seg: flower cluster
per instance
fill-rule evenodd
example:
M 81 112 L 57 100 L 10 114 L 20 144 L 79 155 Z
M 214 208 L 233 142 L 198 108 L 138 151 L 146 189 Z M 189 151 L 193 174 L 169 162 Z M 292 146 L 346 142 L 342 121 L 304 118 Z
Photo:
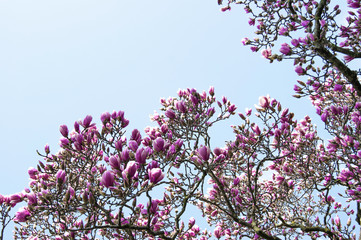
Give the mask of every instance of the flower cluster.
M 361 47 L 360 43 L 361 29 L 361 5 L 359 0 L 348 0 L 347 5 L 336 2 L 336 5 L 331 4 L 331 1 L 307 1 L 303 0 L 287 1 L 278 0 L 274 1 L 265 0 L 261 1 L 245 0 L 240 1 L 228 0 L 227 8 L 233 3 L 243 5 L 245 11 L 250 17 L 248 22 L 250 26 L 255 26 L 256 30 L 254 39 L 245 38 L 241 41 L 245 45 L 249 45 L 252 51 L 257 51 L 261 50 L 262 55 L 271 62 L 275 60 L 280 61 L 284 59 L 294 59 L 295 71 L 298 75 L 307 75 L 312 77 L 316 77 L 318 82 L 322 83 L 325 78 L 329 77 L 329 69 L 336 68 L 341 72 L 348 83 L 352 84 L 359 96 L 361 93 L 361 85 L 357 79 L 356 73 L 348 63 L 357 58 L 361 58 Z M 344 21 L 340 25 L 339 18 L 342 14 L 346 16 Z M 272 50 L 277 50 L 276 53 L 272 54 Z

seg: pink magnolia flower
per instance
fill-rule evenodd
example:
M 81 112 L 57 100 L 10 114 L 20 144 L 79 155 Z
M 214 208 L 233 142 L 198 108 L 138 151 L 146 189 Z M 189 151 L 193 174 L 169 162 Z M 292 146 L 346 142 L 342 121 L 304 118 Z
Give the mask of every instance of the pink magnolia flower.
M 130 140 L 128 144 L 130 149 L 134 152 L 136 152 L 136 151 L 138 148 L 138 143 L 134 140 Z
M 305 28 L 309 25 L 309 21 L 305 20 L 301 22 L 301 25 Z
M 22 200 L 23 200 L 21 195 L 19 194 L 14 194 L 9 197 L 9 198 L 11 206 L 13 207 L 18 203 L 22 202 Z
M 285 55 L 289 55 L 291 54 L 291 50 L 290 46 L 286 43 L 284 43 L 281 45 L 280 52 L 283 53 Z
M 162 172 L 160 168 L 152 168 L 154 169 L 149 169 L 148 171 L 148 175 L 150 182 L 155 184 L 162 180 L 164 178 L 164 174 Z
M 338 215 L 336 215 L 336 217 L 334 219 L 335 225 L 339 228 L 341 225 L 340 219 Z
M 243 45 L 246 45 L 250 43 L 250 40 L 247 38 L 243 38 L 241 41 Z
M 227 7 L 222 7 L 220 10 L 223 12 L 228 11 L 226 10 L 230 11 L 231 9 L 231 7 L 229 6 L 225 6 Z
M 102 176 L 101 182 L 105 187 L 109 188 L 109 187 L 114 185 L 114 177 L 113 173 L 109 171 L 105 171 Z
M 209 160 L 210 154 L 210 149 L 206 146 L 204 146 L 198 149 L 198 154 L 202 160 L 206 161 Z
M 119 170 L 120 168 L 120 159 L 116 156 L 111 156 L 109 159 L 109 163 L 112 168 L 115 169 Z
M 305 74 L 305 70 L 301 67 L 303 66 L 298 65 L 297 67 L 296 65 L 295 71 L 298 75 L 302 75 Z
M 250 18 L 248 22 L 250 26 L 254 26 L 255 24 L 255 19 L 254 18 Z
M 16 214 L 14 220 L 16 222 L 26 222 L 31 215 L 27 207 L 22 207 L 24 208 L 20 208 L 18 212 Z
M 348 0 L 347 3 L 348 3 L 348 7 L 358 9 L 356 8 L 360 8 L 361 4 L 360 6 L 360 1 L 358 0 Z
M 46 144 L 44 148 L 45 153 L 48 154 L 50 153 L 50 148 L 48 144 Z
M 168 109 L 165 111 L 165 115 L 170 119 L 174 119 L 175 118 L 175 114 L 173 110 L 172 109 Z
M 292 39 L 291 42 L 292 45 L 296 47 L 299 45 L 299 41 L 296 39 Z
M 159 137 L 155 139 L 153 143 L 153 145 L 154 149 L 158 152 L 162 151 L 164 148 L 164 140 L 160 137 Z
M 191 228 L 195 223 L 195 219 L 196 218 L 192 217 L 189 219 L 189 228 Z
M 149 210 L 151 211 L 149 212 L 155 214 L 157 211 L 159 202 L 161 202 L 157 199 L 151 201 L 151 205 Z
M 280 30 L 279 28 L 278 32 L 280 35 L 285 35 L 288 31 L 288 29 L 284 27 L 280 27 Z
M 84 118 L 83 123 L 84 128 L 88 128 L 89 127 L 92 120 L 92 116 L 88 115 Z
M 219 226 L 217 226 L 214 231 L 214 234 L 217 239 L 220 239 L 222 236 L 222 228 Z
M 250 48 L 252 52 L 257 52 L 258 50 L 258 48 L 254 46 L 250 47 Z
M 342 85 L 336 84 L 335 83 L 334 90 L 334 91 L 341 92 L 343 89 Z
M 102 113 L 100 118 L 103 124 L 109 122 L 110 121 L 111 115 L 109 112 L 104 112 L 103 115 Z
M 261 53 L 264 58 L 269 59 L 272 55 L 272 51 L 269 47 L 268 49 L 261 50 L 263 51 Z
M 137 170 L 137 163 L 134 161 L 130 161 L 128 162 L 126 167 L 122 173 L 124 179 L 128 179 L 132 178 L 135 174 Z
M 28 198 L 28 205 L 36 205 L 37 203 L 37 198 L 35 194 L 36 193 L 30 193 L 25 196 Z
M 268 96 L 267 97 L 263 96 L 262 96 L 260 97 L 259 98 L 259 106 L 263 107 L 261 108 L 266 108 L 270 106 L 270 100 Z
M 355 58 L 347 55 L 343 57 L 345 58 L 344 59 L 346 63 L 350 62 Z
M 59 184 L 60 182 L 60 184 L 65 182 L 66 178 L 66 172 L 63 170 L 58 170 L 57 174 L 56 175 L 56 179 Z
M 37 178 L 38 170 L 32 167 L 31 166 L 28 170 L 28 175 L 29 173 L 30 178 L 36 180 Z
M 228 107 L 228 112 L 232 114 L 233 112 L 234 114 L 234 112 L 237 108 L 233 103 L 232 105 Z
M 141 164 L 145 164 L 146 160 L 146 159 L 148 156 L 148 150 L 143 148 L 139 148 L 136 153 L 135 156 L 135 160 L 136 158 L 137 163 Z
M 177 101 L 176 106 L 177 110 L 183 113 L 185 113 L 187 111 L 184 101 L 180 100 L 182 101 Z
M 61 125 L 59 128 L 59 130 L 62 135 L 62 136 L 67 137 L 69 132 L 67 126 L 65 125 Z
M 208 91 L 211 96 L 214 96 L 215 90 L 214 92 L 214 87 L 212 86 L 210 86 L 209 91 Z

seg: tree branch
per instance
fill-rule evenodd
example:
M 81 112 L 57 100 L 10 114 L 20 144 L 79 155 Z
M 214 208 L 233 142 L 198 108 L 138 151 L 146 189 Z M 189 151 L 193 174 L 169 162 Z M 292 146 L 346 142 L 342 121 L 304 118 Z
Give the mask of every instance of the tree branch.
M 358 79 L 356 71 L 353 71 L 342 62 L 323 46 L 319 43 L 315 42 L 315 51 L 325 60 L 331 64 L 339 70 L 345 77 L 349 83 L 353 86 L 356 91 L 358 96 L 361 96 L 361 85 Z

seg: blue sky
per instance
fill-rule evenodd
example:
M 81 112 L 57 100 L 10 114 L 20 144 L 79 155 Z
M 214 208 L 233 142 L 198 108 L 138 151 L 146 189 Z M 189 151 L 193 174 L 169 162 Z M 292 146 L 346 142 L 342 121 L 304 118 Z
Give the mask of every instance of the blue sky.
M 42 151 L 44 145 L 48 143 L 53 152 L 58 151 L 59 125 L 64 124 L 72 126 L 74 121 L 90 114 L 98 121 L 100 114 L 106 111 L 123 110 L 130 121 L 129 132 L 134 128 L 142 130 L 151 123 L 148 116 L 160 107 L 159 101 L 161 97 L 175 96 L 179 88 L 195 88 L 200 91 L 209 89 L 209 86 L 214 86 L 218 97 L 225 95 L 238 106 L 237 112 L 257 104 L 259 96 L 269 94 L 279 100 L 286 106 L 295 111 L 298 118 L 315 112 L 307 100 L 298 100 L 291 97 L 295 80 L 299 78 L 293 71 L 292 62 L 270 64 L 258 53 L 254 54 L 240 43 L 243 37 L 252 36 L 252 29 L 247 23 L 248 18 L 241 7 L 234 6 L 231 12 L 220 13 L 216 0 L 180 1 L 161 0 L 157 1 L 141 1 L 45 0 L 1 0 L 0 5 L 0 81 L 1 85 L 0 104 L 0 130 L 1 134 L 0 145 L 1 156 L 0 165 L 0 194 L 5 195 L 22 191 L 28 184 L 27 168 L 35 166 L 41 158 L 37 156 L 36 149 Z M 213 130 L 213 146 L 224 146 L 223 141 L 233 139 L 231 129 L 225 126 L 237 124 L 237 117 Z

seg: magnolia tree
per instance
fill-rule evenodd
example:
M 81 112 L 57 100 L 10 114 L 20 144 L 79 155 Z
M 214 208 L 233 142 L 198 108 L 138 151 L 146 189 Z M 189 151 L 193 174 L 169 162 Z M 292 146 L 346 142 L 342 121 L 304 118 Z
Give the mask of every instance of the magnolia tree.
M 359 234 L 361 190 L 361 90 L 356 71 L 351 69 L 350 61 L 359 57 L 360 1 L 347 0 L 346 22 L 335 21 L 341 13 L 339 6 L 332 6 L 330 1 L 287 1 L 246 1 L 236 2 L 244 5 L 247 13 L 251 14 L 250 25 L 257 25 L 259 38 L 242 41 L 256 51 L 262 51 L 263 56 L 270 60 L 294 59 L 297 74 L 310 77 L 305 82 L 299 81 L 295 87 L 296 97 L 309 97 L 331 138 L 327 140 L 321 139 L 308 116 L 298 121 L 294 118 L 294 114 L 275 99 L 268 97 L 260 97 L 258 105 L 241 113 L 236 113 L 236 106 L 225 97 L 217 100 L 212 86 L 208 92 L 198 92 L 194 89 L 179 90 L 177 97 L 161 100 L 161 112 L 152 116 L 155 127 L 147 127 L 143 133 L 136 129 L 125 131 L 129 122 L 122 111 L 101 114 L 101 125 L 97 127 L 90 116 L 75 122 L 73 131 L 64 125 L 60 126 L 60 152 L 52 153 L 47 145 L 37 167 L 29 169 L 30 184 L 23 192 L 7 196 L 0 195 L 0 220 L 2 224 L 1 235 L 9 221 L 17 223 L 14 233 L 14 239 L 272 239 L 357 239 Z M 237 118 L 232 126 L 235 137 L 222 147 L 211 148 L 210 129 L 218 122 L 226 120 L 234 114 Z M 196 207 L 202 213 L 190 218 L 188 210 Z M 12 216 L 9 212 L 21 202 L 25 205 Z M 272 49 L 277 44 L 281 45 L 280 54 L 272 54 Z M 221 10 L 230 10 L 233 1 L 229 1 Z M 291 42 L 277 43 L 282 38 Z M 203 217 L 208 224 L 204 224 L 199 216 Z

